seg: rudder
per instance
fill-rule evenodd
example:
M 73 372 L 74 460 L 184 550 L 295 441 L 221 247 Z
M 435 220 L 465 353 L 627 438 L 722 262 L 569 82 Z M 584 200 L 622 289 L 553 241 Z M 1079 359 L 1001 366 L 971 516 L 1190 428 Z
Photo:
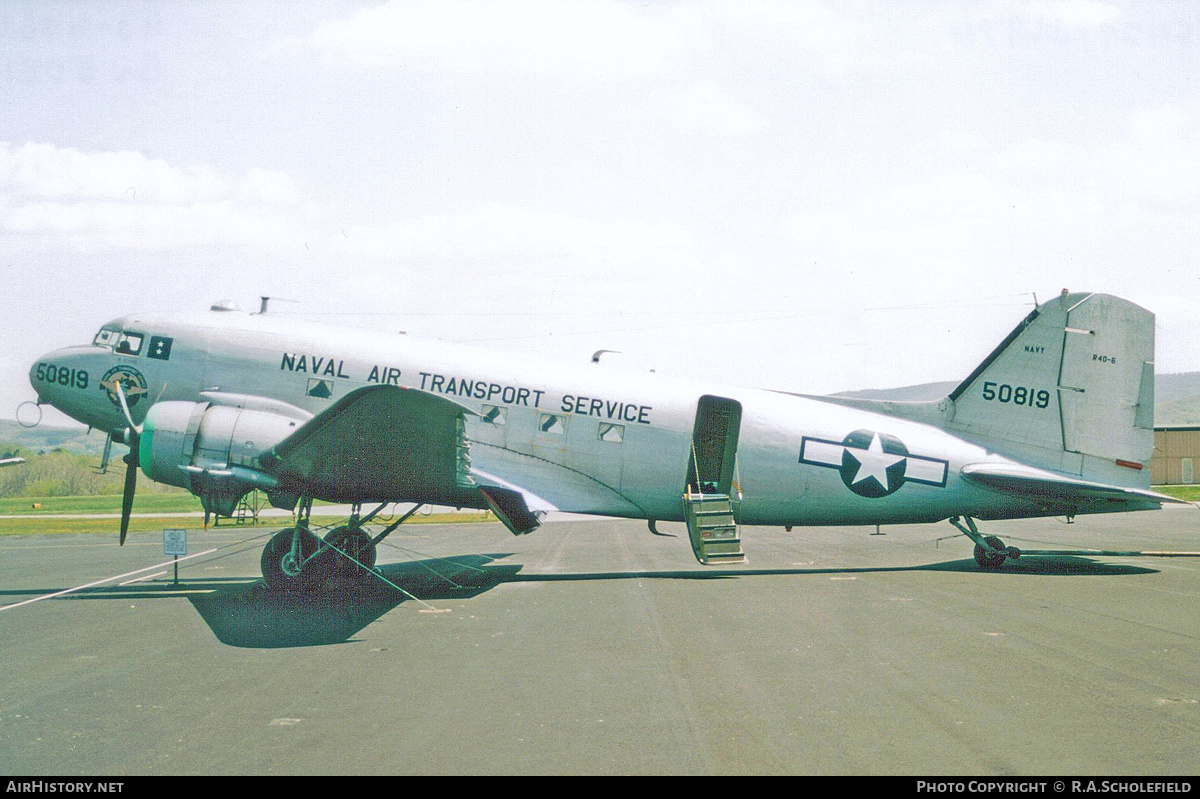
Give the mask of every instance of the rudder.
M 1034 310 L 975 371 L 948 396 L 944 427 L 960 435 L 1030 463 L 1090 480 L 1136 487 L 1149 486 L 1149 463 L 1153 450 L 1154 314 L 1124 299 L 1105 294 L 1064 294 Z

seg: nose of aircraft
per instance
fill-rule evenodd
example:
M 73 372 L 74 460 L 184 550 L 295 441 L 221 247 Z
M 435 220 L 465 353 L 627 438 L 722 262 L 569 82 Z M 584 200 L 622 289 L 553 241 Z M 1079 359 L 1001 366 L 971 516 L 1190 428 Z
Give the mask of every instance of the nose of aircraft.
M 29 373 L 30 382 L 42 403 L 47 403 L 81 421 L 88 422 L 90 401 L 97 392 L 101 376 L 97 372 L 100 354 L 93 346 L 78 346 L 51 351 L 39 358 L 32 366 Z
M 39 358 L 31 367 L 29 374 L 30 383 L 41 400 L 52 404 L 66 390 L 83 388 L 91 379 L 90 371 L 85 368 L 81 362 L 81 354 L 75 351 L 81 348 L 66 348 L 49 352 Z

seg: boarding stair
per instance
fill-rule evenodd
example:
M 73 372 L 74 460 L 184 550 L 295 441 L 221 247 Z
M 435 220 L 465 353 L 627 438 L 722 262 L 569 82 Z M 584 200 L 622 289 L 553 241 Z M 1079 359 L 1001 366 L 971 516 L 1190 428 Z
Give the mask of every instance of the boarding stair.
M 685 518 L 694 554 L 701 564 L 710 565 L 745 562 L 745 555 L 741 547 L 741 541 L 734 516 L 732 499 L 728 494 L 695 492 L 690 485 L 683 497 L 685 509 Z

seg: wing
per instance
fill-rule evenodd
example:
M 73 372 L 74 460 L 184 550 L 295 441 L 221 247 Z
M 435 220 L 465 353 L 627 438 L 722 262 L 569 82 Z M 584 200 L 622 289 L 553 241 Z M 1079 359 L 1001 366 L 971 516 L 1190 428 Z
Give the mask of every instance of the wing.
M 549 510 L 588 511 L 603 510 L 637 516 L 640 510 L 610 486 L 586 474 L 530 455 L 468 439 L 468 421 L 477 415 L 473 410 L 445 397 L 399 386 L 379 385 L 355 389 L 303 425 L 259 459 L 264 469 L 285 491 L 329 501 L 352 502 L 410 501 L 490 509 L 516 535 L 531 532 Z
M 1018 464 L 975 464 L 963 467 L 961 473 L 968 481 L 990 488 L 1053 505 L 1069 507 L 1102 502 L 1124 506 L 1112 510 L 1129 510 L 1158 508 L 1163 503 L 1191 504 L 1167 495 L 1144 489 L 1118 486 L 1071 478 L 1044 470 Z
M 468 462 L 463 419 L 475 412 L 446 398 L 398 386 L 382 385 L 355 389 L 291 434 L 260 459 L 267 471 L 285 483 L 300 487 L 303 494 L 331 501 L 373 501 L 406 500 L 484 507 L 467 474 Z

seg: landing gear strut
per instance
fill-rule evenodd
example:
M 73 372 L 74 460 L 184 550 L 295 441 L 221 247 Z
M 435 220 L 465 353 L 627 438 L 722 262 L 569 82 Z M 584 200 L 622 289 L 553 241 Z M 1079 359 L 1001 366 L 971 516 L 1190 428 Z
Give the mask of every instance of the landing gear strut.
M 340 580 L 358 579 L 371 573 L 383 579 L 373 568 L 376 560 L 376 546 L 424 505 L 420 503 L 372 538 L 363 527 L 390 503 L 382 503 L 367 515 L 360 517 L 357 504 L 347 523 L 336 527 L 320 539 L 309 530 L 312 498 L 305 498 L 300 503 L 296 526 L 277 531 L 264 548 L 261 559 L 262 574 L 267 585 L 273 590 L 296 591 L 320 585 L 331 577 Z
M 974 521 L 969 517 L 964 516 L 965 526 L 959 521 L 959 517 L 952 517 L 948 521 L 975 543 L 974 552 L 974 557 L 981 570 L 993 570 L 1004 564 L 1007 559 L 1017 560 L 1021 554 L 1020 550 L 1015 547 L 1006 547 L 1003 541 L 995 536 L 984 537 L 978 530 Z

